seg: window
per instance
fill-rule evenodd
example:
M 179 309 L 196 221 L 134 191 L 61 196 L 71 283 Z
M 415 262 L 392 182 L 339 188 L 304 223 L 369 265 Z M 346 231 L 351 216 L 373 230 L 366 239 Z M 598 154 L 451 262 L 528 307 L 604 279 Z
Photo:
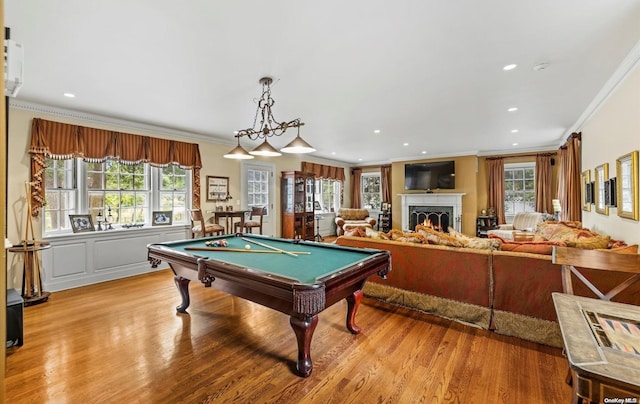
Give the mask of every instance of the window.
M 505 196 L 504 205 L 506 222 L 511 223 L 516 213 L 525 212 L 535 212 L 535 163 L 516 163 L 514 164 L 505 164 L 504 174 L 505 172 Z
M 330 179 L 321 178 L 316 180 L 315 187 L 315 201 L 319 202 L 322 210 L 327 212 L 330 211 L 337 211 L 340 207 L 341 181 Z
M 103 163 L 83 163 L 83 167 L 86 169 L 88 205 L 88 212 L 94 219 L 101 212 L 111 224 L 145 222 L 145 218 L 149 217 L 150 196 L 151 195 L 148 164 L 127 165 L 114 161 L 107 161 Z
M 250 208 L 256 206 L 265 208 L 265 214 L 268 214 L 269 200 L 269 170 L 249 169 L 247 171 L 247 206 Z
M 366 209 L 380 210 L 381 208 L 382 197 L 381 192 L 381 176 L 379 172 L 375 173 L 362 173 L 362 186 L 361 191 L 362 207 Z
M 45 178 L 45 197 L 46 203 L 43 210 L 44 224 L 47 231 L 59 231 L 66 228 L 70 229 L 68 221 L 68 215 L 76 212 L 77 189 L 76 188 L 76 166 L 73 160 L 62 160 L 46 159 Z
M 173 212 L 173 223 L 187 223 L 186 210 L 189 201 L 191 176 L 189 171 L 173 165 L 164 168 L 152 167 L 147 164 L 124 164 L 111 160 L 103 162 L 85 162 L 80 159 L 68 160 L 60 160 L 46 159 L 45 185 L 45 195 L 47 203 L 44 209 L 44 234 L 51 234 L 59 232 L 67 232 L 71 230 L 68 215 L 86 213 L 91 215 L 95 225 L 97 216 L 102 216 L 112 224 L 150 223 L 152 210 L 169 210 Z
M 189 197 L 189 171 L 174 165 L 172 165 L 160 169 L 159 188 L 159 210 L 164 211 L 173 211 L 173 222 L 181 223 L 187 221 L 187 209 Z

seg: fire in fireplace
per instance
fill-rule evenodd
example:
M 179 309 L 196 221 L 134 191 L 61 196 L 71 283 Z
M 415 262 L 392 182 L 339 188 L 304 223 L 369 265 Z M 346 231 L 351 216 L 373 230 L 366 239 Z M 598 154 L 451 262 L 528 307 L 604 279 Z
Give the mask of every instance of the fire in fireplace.
M 431 227 L 437 230 L 447 232 L 450 226 L 453 226 L 452 218 L 453 212 L 453 207 L 445 206 L 409 206 L 409 225 L 410 230 L 415 230 L 416 225 L 420 224 Z

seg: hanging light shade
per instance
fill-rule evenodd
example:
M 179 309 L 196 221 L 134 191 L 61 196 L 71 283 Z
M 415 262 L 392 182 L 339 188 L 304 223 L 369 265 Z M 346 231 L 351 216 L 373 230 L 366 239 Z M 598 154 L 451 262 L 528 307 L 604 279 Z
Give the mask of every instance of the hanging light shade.
M 256 148 L 249 152 L 251 155 L 266 156 L 272 157 L 275 156 L 280 156 L 282 155 L 279 151 L 269 144 L 267 140 L 265 138 L 265 141 L 258 146 Z
M 298 153 L 296 154 L 311 153 L 317 150 L 314 148 L 301 138 L 299 132 L 299 126 L 298 128 L 298 133 L 296 137 L 288 144 L 283 148 L 279 149 L 283 152 L 288 153 Z
M 250 154 L 241 146 L 239 141 L 239 137 L 237 137 L 237 146 L 229 152 L 223 156 L 224 158 L 235 159 L 252 159 L 255 157 L 254 156 Z
M 263 77 L 259 81 L 263 88 L 262 95 L 257 103 L 258 105 L 252 127 L 237 131 L 235 136 L 238 138 L 238 146 L 230 152 L 223 156 L 227 158 L 244 159 L 253 158 L 254 155 L 263 156 L 282 156 L 280 152 L 268 143 L 268 138 L 283 135 L 288 128 L 297 128 L 298 134 L 296 138 L 280 151 L 290 153 L 308 153 L 317 151 L 299 136 L 300 126 L 305 125 L 299 118 L 289 121 L 278 121 L 274 118 L 272 108 L 275 102 L 271 96 L 271 85 L 274 80 L 270 77 Z M 240 146 L 239 141 L 240 137 L 247 137 L 251 140 L 265 139 L 263 142 L 249 153 Z

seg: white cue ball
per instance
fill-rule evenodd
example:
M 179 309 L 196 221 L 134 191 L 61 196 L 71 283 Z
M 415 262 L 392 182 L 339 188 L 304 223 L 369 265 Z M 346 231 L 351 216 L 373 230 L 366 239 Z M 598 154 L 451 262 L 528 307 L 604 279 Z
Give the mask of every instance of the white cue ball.
M 247 244 L 243 247 L 248 250 L 252 248 L 251 247 L 249 244 Z

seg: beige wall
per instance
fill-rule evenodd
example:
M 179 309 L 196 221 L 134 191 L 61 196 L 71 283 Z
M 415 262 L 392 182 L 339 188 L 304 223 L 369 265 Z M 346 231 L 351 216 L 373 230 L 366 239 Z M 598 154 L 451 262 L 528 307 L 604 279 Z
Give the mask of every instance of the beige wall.
M 616 177 L 616 159 L 632 151 L 640 149 L 640 62 L 636 62 L 635 67 L 627 77 L 592 116 L 588 120 L 582 128 L 582 171 L 590 170 L 592 180 L 595 167 L 605 163 L 609 163 L 609 177 Z M 582 211 L 583 225 L 593 230 L 611 235 L 615 239 L 623 240 L 630 244 L 640 244 L 640 222 L 617 217 L 617 208 L 610 208 L 608 215 L 596 213 L 593 204 L 590 212 Z

